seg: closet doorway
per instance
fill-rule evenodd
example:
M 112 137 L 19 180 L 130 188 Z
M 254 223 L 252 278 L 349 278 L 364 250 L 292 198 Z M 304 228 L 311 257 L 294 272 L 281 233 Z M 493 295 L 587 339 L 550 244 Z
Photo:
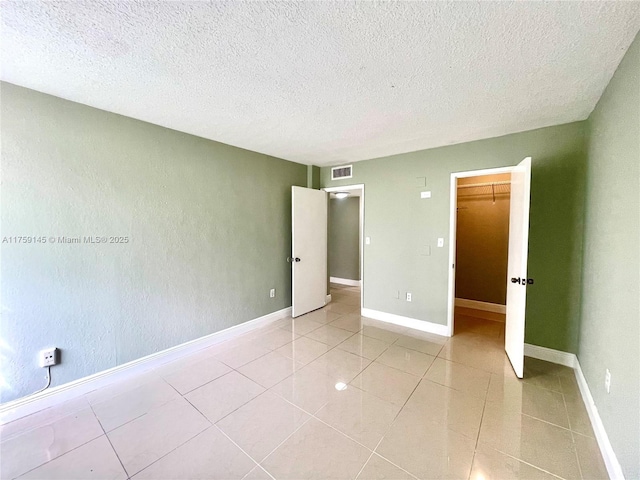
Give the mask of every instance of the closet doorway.
M 453 335 L 464 329 L 490 328 L 494 326 L 486 321 L 505 323 L 506 312 L 508 251 L 509 241 L 510 191 L 511 173 L 499 173 L 461 178 L 457 181 L 456 235 L 454 328 Z M 496 331 L 503 330 L 504 325 L 495 325 Z
M 451 177 L 450 248 L 449 254 L 450 266 L 448 293 L 449 298 L 448 315 L 448 333 L 451 337 L 459 330 L 456 326 L 457 318 L 472 310 L 476 319 L 489 328 L 492 322 L 517 377 L 522 378 L 523 374 L 526 297 L 527 286 L 533 283 L 533 279 L 527 278 L 528 242 L 531 177 L 531 157 L 526 157 L 517 166 L 477 171 L 453 173 Z M 467 330 L 473 327 L 473 319 L 465 318 Z M 502 325 L 496 325 L 503 319 Z

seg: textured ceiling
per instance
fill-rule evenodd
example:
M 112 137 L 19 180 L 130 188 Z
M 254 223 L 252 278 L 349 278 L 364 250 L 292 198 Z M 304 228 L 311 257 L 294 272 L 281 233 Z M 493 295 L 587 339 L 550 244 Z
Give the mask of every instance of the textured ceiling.
M 589 115 L 640 27 L 640 2 L 266 2 L 12 1 L 2 2 L 1 77 L 6 81 L 85 104 L 218 141 L 302 163 L 323 165 L 358 160 L 457 143 L 583 119 Z

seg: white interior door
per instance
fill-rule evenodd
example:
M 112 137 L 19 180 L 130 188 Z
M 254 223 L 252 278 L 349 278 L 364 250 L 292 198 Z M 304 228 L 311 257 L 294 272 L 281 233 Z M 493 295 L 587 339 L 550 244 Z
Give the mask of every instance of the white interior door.
M 296 317 L 322 307 L 326 304 L 327 276 L 327 193 L 324 191 L 292 186 L 292 316 Z
M 509 235 L 507 294 L 505 337 L 505 349 L 509 359 L 518 378 L 523 378 L 524 354 L 525 312 L 526 302 L 528 245 L 531 171 L 531 158 L 527 157 L 512 170 L 511 179 L 510 214 Z

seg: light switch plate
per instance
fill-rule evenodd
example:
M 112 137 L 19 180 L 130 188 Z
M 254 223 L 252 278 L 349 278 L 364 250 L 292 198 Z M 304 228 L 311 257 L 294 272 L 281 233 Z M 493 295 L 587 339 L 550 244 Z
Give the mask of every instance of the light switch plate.
M 370 244 L 370 237 L 366 236 L 368 237 L 365 237 L 365 244 L 368 245 Z
M 439 247 L 443 247 L 444 245 L 444 238 L 438 238 L 437 241 L 437 246 Z

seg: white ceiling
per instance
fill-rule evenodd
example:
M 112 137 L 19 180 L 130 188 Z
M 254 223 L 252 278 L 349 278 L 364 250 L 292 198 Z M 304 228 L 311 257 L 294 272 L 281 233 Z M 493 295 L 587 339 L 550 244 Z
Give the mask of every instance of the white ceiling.
M 640 27 L 640 2 L 268 2 L 36 1 L 2 1 L 2 6 L 1 59 L 3 80 L 85 104 L 240 147 L 307 164 L 337 164 L 456 143 L 585 119 L 589 115 Z

